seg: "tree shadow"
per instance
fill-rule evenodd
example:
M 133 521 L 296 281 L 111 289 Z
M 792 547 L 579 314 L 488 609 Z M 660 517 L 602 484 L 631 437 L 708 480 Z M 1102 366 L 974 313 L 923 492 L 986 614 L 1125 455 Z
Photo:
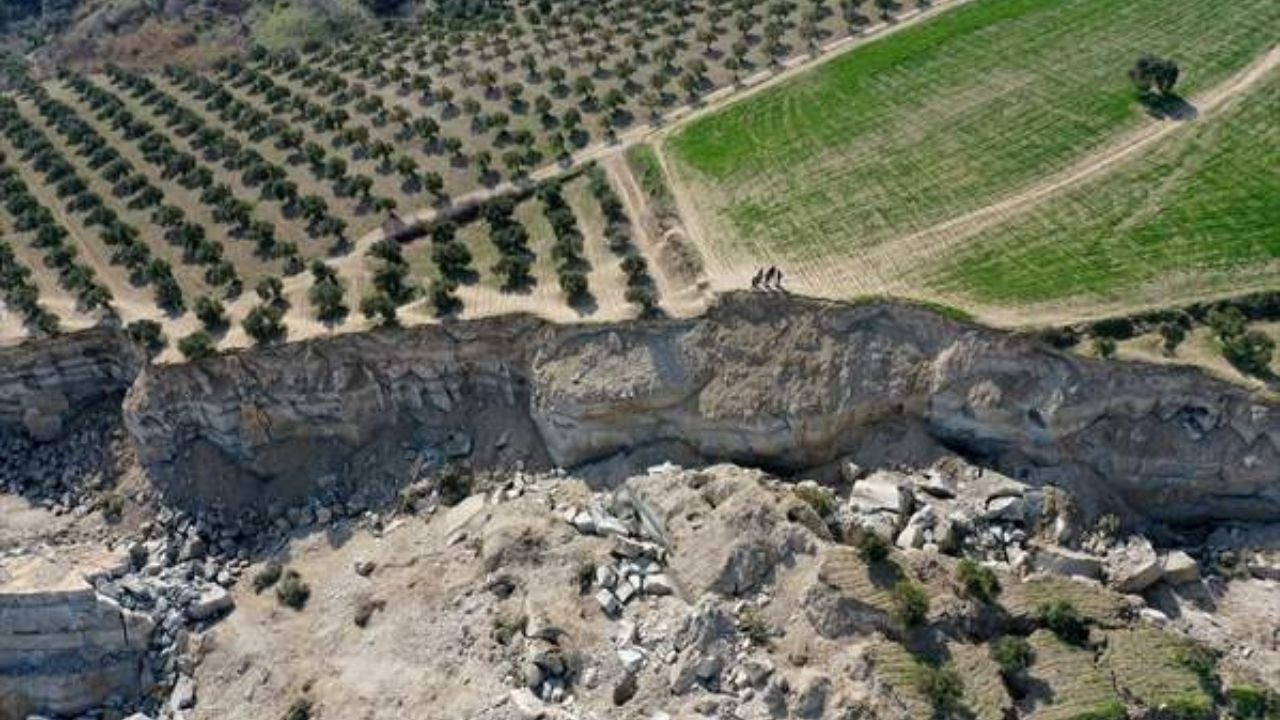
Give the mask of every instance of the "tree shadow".
M 1145 93 L 1138 98 L 1148 115 L 1156 119 L 1180 121 L 1188 121 L 1196 119 L 1199 114 L 1197 108 L 1182 97 L 1176 94 Z
M 881 589 L 890 589 L 905 578 L 903 571 L 897 563 L 889 559 L 867 563 L 868 576 L 872 583 Z
M 599 308 L 598 302 L 595 297 L 589 290 L 568 300 L 568 304 L 581 318 L 595 314 Z

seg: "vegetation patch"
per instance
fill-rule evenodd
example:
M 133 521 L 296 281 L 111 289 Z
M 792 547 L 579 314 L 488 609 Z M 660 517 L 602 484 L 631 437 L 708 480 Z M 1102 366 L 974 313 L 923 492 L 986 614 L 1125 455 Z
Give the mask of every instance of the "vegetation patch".
M 1065 643 L 1048 630 L 1038 630 L 1030 636 L 1029 641 L 1035 656 L 1034 664 L 1028 673 L 1033 687 L 1030 699 L 1035 708 L 1033 715 L 1039 720 L 1123 720 L 1128 717 L 1126 707 L 1116 692 L 1109 676 L 1095 664 L 1093 652 Z
M 1214 718 L 1216 713 L 1212 691 L 1215 675 L 1212 656 L 1188 641 L 1158 629 L 1147 627 L 1107 632 L 1107 648 L 1101 659 L 1102 664 L 1113 674 L 1117 688 L 1149 709 L 1163 709 L 1164 716 L 1181 720 L 1196 720 Z
M 1280 225 L 1280 206 L 1274 200 L 1280 189 L 1272 158 L 1256 148 L 1280 144 L 1280 130 L 1272 120 L 1274 102 L 1270 101 L 1280 89 L 1280 77 L 1272 75 L 1231 109 L 1178 130 L 1179 135 L 1118 170 L 1064 192 L 1025 213 L 973 238 L 962 252 L 941 262 L 930 282 L 936 289 L 987 305 L 1037 303 L 1064 298 L 1085 298 L 1108 303 L 1143 295 L 1167 304 L 1179 294 L 1192 295 L 1268 283 L 1280 270 L 1280 238 L 1273 229 Z M 1249 348 L 1242 348 L 1241 359 L 1253 354 Z
M 1063 577 L 1046 575 L 1019 582 L 1009 582 L 1001 592 L 1001 604 L 1014 618 L 1037 619 L 1043 606 L 1058 603 L 1066 603 L 1086 622 L 1106 628 L 1118 628 L 1126 625 L 1130 612 L 1124 597 L 1102 586 L 1078 581 Z

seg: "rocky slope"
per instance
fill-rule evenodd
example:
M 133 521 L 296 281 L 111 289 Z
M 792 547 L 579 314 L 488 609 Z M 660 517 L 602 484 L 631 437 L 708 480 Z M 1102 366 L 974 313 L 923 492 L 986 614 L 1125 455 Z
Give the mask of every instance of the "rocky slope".
M 703 317 L 612 326 L 552 326 L 523 317 L 327 339 L 239 353 L 195 364 L 150 368 L 137 379 L 125 403 L 126 422 L 144 460 L 169 477 L 217 477 L 230 501 L 253 499 L 252 488 L 273 477 L 319 478 L 362 472 L 350 462 L 355 450 L 377 437 L 457 434 L 473 444 L 483 463 L 502 459 L 574 467 L 653 447 L 711 460 L 730 460 L 786 472 L 814 472 L 849 457 L 870 462 L 926 462 L 948 448 L 985 461 L 1022 480 L 1067 486 L 1089 507 L 1119 499 L 1163 521 L 1280 518 L 1280 488 L 1274 470 L 1280 460 L 1280 408 L 1234 387 L 1186 369 L 1091 361 L 1054 352 L 1033 340 L 955 322 L 924 310 L 888 303 L 849 306 L 754 294 L 726 297 Z M 526 450 L 518 459 L 502 452 L 514 446 Z

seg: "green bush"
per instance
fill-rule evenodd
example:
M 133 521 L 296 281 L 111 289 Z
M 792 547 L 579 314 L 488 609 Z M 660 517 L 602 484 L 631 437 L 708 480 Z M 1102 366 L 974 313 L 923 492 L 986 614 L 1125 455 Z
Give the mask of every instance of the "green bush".
M 890 549 L 887 541 L 873 531 L 863 529 L 858 531 L 856 543 L 860 556 L 866 563 L 873 564 L 883 562 L 889 557 Z
M 1003 676 L 1007 678 L 1015 676 L 1029 668 L 1034 661 L 1034 650 L 1025 638 L 1018 636 L 1006 636 L 995 640 L 990 647 L 990 656 L 997 663 Z
M 1093 343 L 1093 348 L 1096 355 L 1101 358 L 1108 359 L 1114 357 L 1117 347 L 1115 340 L 1105 337 L 1095 337 Z
M 225 328 L 228 322 L 224 306 L 218 299 L 203 296 L 197 299 L 195 306 L 195 313 L 197 317 L 208 331 L 215 332 Z
M 914 683 L 918 692 L 925 697 L 939 716 L 947 716 L 960 705 L 963 691 L 963 682 L 957 671 L 951 665 L 934 666 L 922 663 L 918 663 L 914 671 Z
M 826 488 L 807 486 L 797 486 L 794 491 L 797 497 L 809 505 L 816 512 L 818 516 L 824 518 L 830 515 L 835 509 L 835 501 L 833 495 Z
M 214 345 L 211 337 L 207 332 L 200 330 L 183 337 L 178 344 L 179 351 L 189 360 L 197 360 L 214 355 Z
M 276 586 L 276 593 L 277 599 L 281 604 L 296 610 L 302 610 L 310 596 L 310 588 L 302 579 L 297 571 L 291 569 L 286 571 Z
M 1118 340 L 1128 339 L 1134 336 L 1135 330 L 1133 322 L 1127 317 L 1105 319 L 1094 322 L 1091 327 L 1092 334 L 1096 337 L 1107 338 Z
M 1083 646 L 1088 638 L 1088 628 L 1087 623 L 1070 602 L 1063 600 L 1058 600 L 1040 605 L 1037 611 L 1037 618 L 1041 625 L 1047 628 L 1063 641 L 1076 646 Z
M 773 632 L 767 622 L 754 607 L 746 607 L 737 615 L 737 627 L 754 645 L 763 647 L 768 645 Z
M 959 563 L 956 570 L 956 576 L 962 588 L 963 593 L 969 597 L 984 603 L 992 603 L 1000 591 L 1000 584 L 993 570 L 987 567 L 980 565 L 971 559 L 966 558 Z
M 1176 349 L 1184 340 L 1186 336 L 1186 329 L 1181 323 L 1169 321 L 1161 324 L 1159 330 L 1162 340 L 1162 349 L 1166 355 L 1173 355 Z
M 164 347 L 165 341 L 161 326 L 158 322 L 151 320 L 138 320 L 128 325 L 127 332 L 132 341 L 145 349 L 149 353 L 157 352 Z
M 254 307 L 248 314 L 242 324 L 245 331 L 254 341 L 260 344 L 272 342 L 284 338 L 286 330 L 282 321 L 283 313 L 279 306 L 263 304 Z
M 893 586 L 892 595 L 894 609 L 893 614 L 895 619 L 904 626 L 909 628 L 918 626 L 924 622 L 927 616 L 930 605 L 928 596 L 922 588 L 908 580 L 901 580 Z
M 253 584 L 254 592 L 259 594 L 276 583 L 280 578 L 284 569 L 281 564 L 275 561 L 269 561 L 263 567 L 253 578 Z
M 1275 343 L 1271 338 L 1257 330 L 1250 330 L 1239 335 L 1222 339 L 1223 355 L 1230 363 L 1242 372 L 1264 377 L 1270 374 L 1270 365 L 1274 355 Z
M 1246 319 L 1244 315 L 1238 308 L 1231 306 L 1211 309 L 1206 316 L 1205 320 L 1219 340 L 1224 340 L 1241 335 L 1245 330 Z
M 1248 685 L 1241 685 L 1230 688 L 1226 691 L 1226 698 L 1231 718 L 1238 720 L 1280 720 L 1280 694 L 1265 688 Z

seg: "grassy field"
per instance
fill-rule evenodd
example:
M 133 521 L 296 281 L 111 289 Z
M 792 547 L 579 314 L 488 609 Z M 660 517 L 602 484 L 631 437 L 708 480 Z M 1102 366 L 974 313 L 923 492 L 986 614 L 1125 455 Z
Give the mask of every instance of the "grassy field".
M 1147 156 L 1098 181 L 1074 188 L 1037 208 L 972 239 L 964 252 L 940 265 L 931 281 L 937 290 L 981 304 L 1029 304 L 1081 297 L 1103 302 L 1131 297 L 1137 292 L 1158 300 L 1177 295 L 1233 290 L 1243 283 L 1276 282 L 1280 268 L 1280 126 L 1274 118 L 1280 105 L 1280 77 L 1273 76 L 1227 111 L 1196 126 Z
M 1124 72 L 1140 52 L 1176 57 L 1184 72 L 1180 91 L 1188 96 L 1218 84 L 1262 53 L 1273 40 L 1280 7 L 1268 0 L 1250 0 L 1214 7 L 1189 0 L 979 0 L 853 51 L 749 99 L 695 121 L 674 135 L 666 144 L 682 183 L 699 198 L 709 244 L 728 251 L 815 263 L 867 248 L 988 204 L 1100 148 L 1145 118 Z

